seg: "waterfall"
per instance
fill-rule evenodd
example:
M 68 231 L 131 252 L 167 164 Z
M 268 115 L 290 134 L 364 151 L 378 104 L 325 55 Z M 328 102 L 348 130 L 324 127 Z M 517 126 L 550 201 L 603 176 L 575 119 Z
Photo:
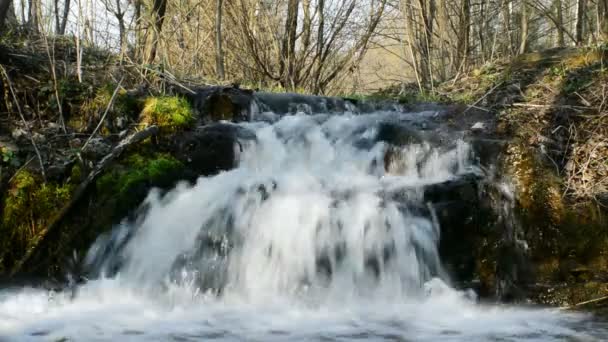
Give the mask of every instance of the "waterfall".
M 239 128 L 253 133 L 238 143 L 237 168 L 208 177 L 200 177 L 195 184 L 181 183 L 169 192 L 151 191 L 135 218 L 126 220 L 98 238 L 84 260 L 90 272 L 85 282 L 60 292 L 24 288 L 0 290 L 0 341 L 86 341 L 115 340 L 138 341 L 196 341 L 207 340 L 312 341 L 391 340 L 426 341 L 510 341 L 607 340 L 608 332 L 605 322 L 594 321 L 590 316 L 553 309 L 531 308 L 479 304 L 472 291 L 452 288 L 437 251 L 442 232 L 434 201 L 447 197 L 459 202 L 459 194 L 448 187 L 481 176 L 469 145 L 459 139 L 436 142 L 411 129 L 389 129 L 388 125 L 409 125 L 429 113 L 378 112 L 362 115 L 298 114 L 284 117 L 262 113 L 267 122 L 240 123 Z

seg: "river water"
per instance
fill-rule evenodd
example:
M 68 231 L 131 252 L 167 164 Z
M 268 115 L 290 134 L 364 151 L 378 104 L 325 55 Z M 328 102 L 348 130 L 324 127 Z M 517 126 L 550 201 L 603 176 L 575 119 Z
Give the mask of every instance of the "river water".
M 472 290 L 456 290 L 443 270 L 437 249 L 441 232 L 430 205 L 424 203 L 421 188 L 479 172 L 468 144 L 457 140 L 437 145 L 415 140 L 392 153 L 390 165 L 386 165 L 386 144 L 378 140 L 378 122 L 411 120 L 413 114 L 377 113 L 365 115 L 291 115 L 269 123 L 245 123 L 239 127 L 254 132 L 255 138 L 244 139 L 236 147 L 240 165 L 234 170 L 198 180 L 195 185 L 181 184 L 165 195 L 152 190 L 137 221 L 126 221 L 98 239 L 84 260 L 92 271 L 87 282 L 59 292 L 30 288 L 0 289 L 0 341 L 357 341 L 608 341 L 608 324 L 590 315 L 550 308 L 481 304 Z

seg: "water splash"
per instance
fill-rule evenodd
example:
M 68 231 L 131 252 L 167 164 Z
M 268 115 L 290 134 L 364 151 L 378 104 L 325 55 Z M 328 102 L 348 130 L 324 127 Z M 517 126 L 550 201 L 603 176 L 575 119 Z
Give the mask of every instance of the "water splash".
M 73 293 L 52 293 L 25 289 L 0 293 L 0 336 L 10 340 L 105 339 L 145 340 L 198 340 L 203 339 L 316 340 L 385 339 L 424 340 L 492 340 L 537 341 L 595 337 L 581 331 L 588 317 L 546 310 L 476 305 L 475 295 L 449 288 L 437 251 L 440 230 L 424 200 L 424 187 L 476 172 L 467 144 L 460 142 L 446 148 L 422 140 L 399 148 L 393 161 L 386 161 L 388 146 L 378 138 L 378 123 L 398 119 L 394 112 L 362 116 L 290 115 L 274 123 L 242 124 L 256 133 L 256 142 L 244 146 L 237 169 L 208 178 L 200 178 L 195 185 L 181 184 L 164 196 L 153 190 L 145 201 L 146 214 L 133 223 L 126 222 L 100 238 L 90 251 L 86 261 L 101 276 L 75 289 Z M 607 336 L 596 326 L 595 336 Z

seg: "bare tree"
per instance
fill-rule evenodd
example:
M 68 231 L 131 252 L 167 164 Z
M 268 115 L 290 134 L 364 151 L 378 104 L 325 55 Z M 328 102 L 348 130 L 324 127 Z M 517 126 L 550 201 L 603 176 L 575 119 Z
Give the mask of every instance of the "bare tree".
M 158 47 L 161 35 L 167 7 L 167 0 L 153 0 L 153 4 L 150 15 L 152 25 L 151 26 L 147 33 L 147 40 L 146 44 L 147 48 L 147 52 L 145 58 L 145 63 L 152 64 L 156 58 L 157 52 Z
M 560 46 L 565 46 L 565 32 L 563 14 L 563 7 L 562 0 L 554 0 L 554 5 L 556 12 L 556 28 L 558 32 L 557 33 L 557 45 Z
M 580 46 L 584 43 L 585 26 L 586 10 L 586 0 L 576 0 L 576 44 Z
M 217 77 L 221 80 L 225 79 L 224 58 L 223 43 L 222 30 L 223 4 L 223 0 L 216 0 L 216 20 L 215 24 L 216 40 L 216 61 Z
M 54 0 L 55 24 L 55 30 L 58 35 L 64 35 L 66 30 L 69 15 L 71 0 L 65 0 L 62 13 L 60 15 L 60 9 L 59 0 Z
M 4 27 L 8 12 L 11 5 L 12 0 L 0 0 L 0 33 L 2 32 Z
M 598 0 L 598 24 L 602 38 L 601 38 L 604 42 L 608 42 L 608 0 Z
M 124 5 L 121 0 L 102 0 L 102 2 L 107 11 L 114 15 L 118 23 L 119 33 L 119 41 L 121 54 L 122 53 L 126 52 L 127 42 L 127 32 L 126 19 L 125 17 L 127 9 L 125 7 L 129 5 Z
M 520 41 L 519 54 L 523 54 L 527 52 L 528 48 L 529 24 L 529 9 L 527 3 L 524 1 L 522 1 L 521 8 L 521 18 L 520 37 Z
M 33 33 L 38 33 L 40 28 L 39 25 L 39 18 L 41 18 L 41 12 L 40 14 L 41 6 L 41 0 L 28 0 L 28 11 L 27 26 L 29 31 Z

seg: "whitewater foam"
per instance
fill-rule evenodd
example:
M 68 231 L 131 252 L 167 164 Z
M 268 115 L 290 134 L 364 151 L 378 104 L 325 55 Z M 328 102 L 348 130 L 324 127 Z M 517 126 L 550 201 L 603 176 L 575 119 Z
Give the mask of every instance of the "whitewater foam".
M 568 339 L 593 340 L 608 337 L 605 327 L 584 315 L 548 309 L 479 305 L 472 292 L 452 289 L 442 269 L 437 250 L 440 230 L 421 191 L 426 185 L 444 182 L 478 171 L 472 161 L 469 146 L 461 141 L 445 147 L 422 141 L 401 147 L 390 165 L 386 165 L 387 145 L 378 139 L 377 123 L 401 119 L 397 113 L 379 113 L 371 115 L 316 116 L 287 116 L 274 123 L 253 123 L 241 125 L 255 132 L 256 141 L 244 143 L 237 169 L 199 180 L 193 185 L 181 184 L 165 195 L 153 190 L 145 201 L 145 214 L 134 222 L 125 222 L 100 238 L 84 260 L 99 278 L 58 294 L 33 288 L 0 291 L 0 340 L 128 340 L 132 341 L 171 340 L 349 340 L 360 339 L 422 341 L 450 340 L 483 341 L 546 341 Z M 408 194 L 396 199 L 395 191 Z

